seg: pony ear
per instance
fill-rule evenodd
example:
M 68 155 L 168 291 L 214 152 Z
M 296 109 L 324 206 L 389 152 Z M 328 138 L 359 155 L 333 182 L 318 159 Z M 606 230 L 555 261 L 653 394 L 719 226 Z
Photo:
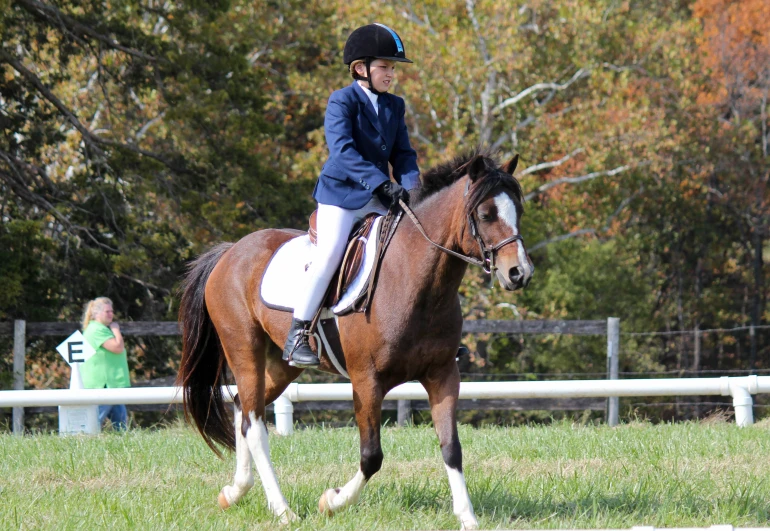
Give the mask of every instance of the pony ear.
M 513 175 L 517 166 L 518 162 L 519 156 L 517 153 L 503 168 L 503 170 L 507 173 L 511 175 Z
M 468 165 L 468 174 L 472 182 L 474 182 L 485 173 L 486 169 L 486 163 L 484 157 L 480 155 L 478 155 L 472 159 Z

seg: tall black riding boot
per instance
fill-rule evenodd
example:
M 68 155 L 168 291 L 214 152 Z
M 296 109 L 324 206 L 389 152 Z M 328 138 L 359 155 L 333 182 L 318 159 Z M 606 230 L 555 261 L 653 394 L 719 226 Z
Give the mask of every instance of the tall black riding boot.
M 293 318 L 292 323 L 285 345 L 283 352 L 283 360 L 289 362 L 289 365 L 302 368 L 316 367 L 320 364 L 320 360 L 310 347 L 307 331 L 312 322 Z

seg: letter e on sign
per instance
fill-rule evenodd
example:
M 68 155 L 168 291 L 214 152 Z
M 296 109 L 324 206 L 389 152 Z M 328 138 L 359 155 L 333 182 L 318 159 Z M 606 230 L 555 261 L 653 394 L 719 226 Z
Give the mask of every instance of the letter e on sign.
M 85 339 L 80 331 L 76 331 L 57 347 L 56 349 L 68 364 L 78 363 L 82 363 L 86 361 L 95 354 L 95 350 Z

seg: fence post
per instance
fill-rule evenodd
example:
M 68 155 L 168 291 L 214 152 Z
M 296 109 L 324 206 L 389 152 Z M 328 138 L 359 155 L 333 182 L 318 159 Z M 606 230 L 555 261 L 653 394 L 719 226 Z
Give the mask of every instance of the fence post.
M 694 331 L 694 347 L 693 364 L 692 369 L 694 373 L 694 377 L 698 379 L 699 375 L 701 354 L 701 334 L 699 328 L 700 323 L 697 321 Z M 693 397 L 696 403 L 694 407 L 693 414 L 694 418 L 698 419 L 700 416 L 700 408 L 698 404 L 700 397 Z
M 26 324 L 26 320 L 14 320 L 13 366 L 13 386 L 14 390 L 23 390 L 25 381 L 25 366 Z M 24 407 L 13 407 L 12 414 L 13 433 L 16 435 L 24 435 Z
M 619 364 L 619 347 L 620 325 L 620 318 L 611 317 L 607 319 L 607 361 L 608 379 L 614 380 L 618 380 Z M 619 397 L 608 397 L 607 424 L 610 426 L 616 426 L 619 422 Z
M 294 410 L 292 401 L 284 395 L 280 395 L 274 402 L 274 409 L 276 429 L 277 434 L 287 436 L 293 434 L 293 412 Z
M 411 417 L 412 413 L 410 400 L 397 400 L 397 425 L 402 427 L 406 425 L 411 422 Z

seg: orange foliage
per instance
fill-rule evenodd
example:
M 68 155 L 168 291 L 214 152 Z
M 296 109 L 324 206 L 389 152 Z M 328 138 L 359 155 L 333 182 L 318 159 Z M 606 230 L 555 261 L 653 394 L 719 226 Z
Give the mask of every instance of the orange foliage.
M 703 28 L 700 47 L 704 54 L 704 63 L 711 71 L 718 86 L 716 92 L 702 96 L 701 103 L 729 104 L 738 110 L 754 106 L 770 84 L 770 2 L 766 0 L 697 0 L 693 7 L 694 16 L 702 20 Z

